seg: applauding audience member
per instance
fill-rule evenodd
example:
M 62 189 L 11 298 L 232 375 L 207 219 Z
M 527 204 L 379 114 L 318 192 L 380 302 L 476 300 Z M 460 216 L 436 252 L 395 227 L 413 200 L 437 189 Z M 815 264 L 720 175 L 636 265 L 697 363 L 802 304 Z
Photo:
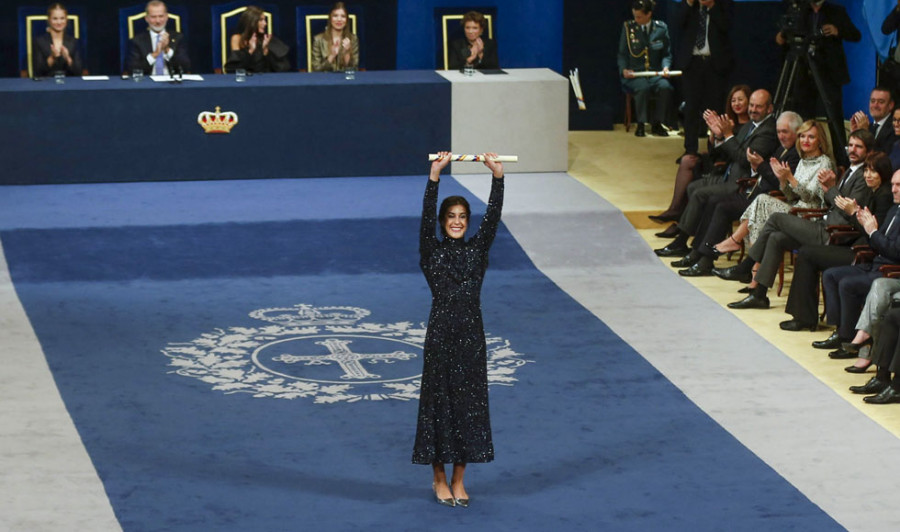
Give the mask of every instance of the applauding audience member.
M 268 22 L 264 12 L 261 8 L 251 5 L 242 13 L 237 26 L 237 34 L 232 35 L 230 39 L 230 54 L 223 68 L 224 72 L 231 73 L 238 69 L 242 69 L 252 73 L 281 72 L 289 70 L 290 62 L 288 57 L 289 47 L 275 36 L 268 32 Z
M 751 165 L 747 158 L 747 148 L 767 159 L 770 157 L 778 145 L 770 93 L 760 88 L 751 95 L 749 112 L 751 121 L 735 129 L 735 124 L 726 116 L 721 116 L 711 110 L 705 111 L 705 118 L 716 139 L 714 150 L 723 154 L 729 162 L 724 175 L 710 174 L 692 182 L 688 187 L 688 203 L 678 222 L 678 233 L 673 242 L 663 248 L 654 251 L 660 256 L 685 256 L 689 251 L 687 244 L 688 239 L 697 233 L 702 220 L 702 215 L 711 199 L 720 195 L 736 193 L 739 189 L 738 180 L 751 176 Z
M 781 330 L 796 331 L 807 329 L 814 331 L 817 329 L 818 313 L 818 296 L 819 274 L 832 267 L 849 265 L 853 259 L 855 254 L 849 245 L 806 244 L 799 248 L 794 266 L 794 272 L 786 305 L 785 312 L 792 315 L 792 319 L 780 323 Z M 893 204 L 893 199 L 890 182 L 892 170 L 890 162 L 882 152 L 871 152 L 866 159 L 863 173 L 867 188 L 871 191 L 871 198 L 865 206 L 874 216 L 880 226 L 884 224 L 885 216 Z M 850 237 L 850 244 L 865 244 L 868 240 L 863 233 L 857 238 Z M 844 212 L 856 210 L 854 202 L 848 200 L 839 202 L 844 206 Z M 856 328 L 870 330 L 866 327 L 858 323 Z
M 41 35 L 34 40 L 33 74 L 36 78 L 51 75 L 57 72 L 63 72 L 68 76 L 77 76 L 82 74 L 82 68 L 77 39 L 66 32 L 68 20 L 66 7 L 59 3 L 55 3 L 50 5 L 47 11 L 48 21 L 47 33 Z
M 850 124 L 851 132 L 860 129 L 868 129 L 875 137 L 875 145 L 874 150 L 889 154 L 897 140 L 892 121 L 892 113 L 895 106 L 890 89 L 879 86 L 871 91 L 869 105 L 869 112 L 872 118 L 871 122 L 863 111 L 858 111 L 851 117 Z
M 764 161 L 762 157 L 748 148 L 747 155 L 752 170 L 750 178 L 735 192 L 714 197 L 708 202 L 692 246 L 692 252 L 684 259 L 672 263 L 673 266 L 690 266 L 685 270 L 678 270 L 681 276 L 703 276 L 711 274 L 713 263 L 720 255 L 740 249 L 740 245 L 728 238 L 724 242 L 714 246 L 711 243 L 724 237 L 731 228 L 734 221 L 759 197 L 768 197 L 768 192 L 779 189 L 779 181 L 772 169 L 773 166 L 786 167 L 793 172 L 797 167 L 799 160 L 796 146 L 797 142 L 797 130 L 802 123 L 800 116 L 791 111 L 784 111 L 775 123 L 778 140 L 781 145 L 776 151 L 772 159 Z
M 701 155 L 685 154 L 678 158 L 679 169 L 676 174 L 673 197 L 668 208 L 663 212 L 657 215 L 649 215 L 650 220 L 661 223 L 678 220 L 685 207 L 687 200 L 687 186 L 699 175 L 716 172 L 716 163 L 725 161 L 717 161 L 712 154 L 708 151 Z M 738 127 L 749 121 L 749 102 L 751 91 L 749 86 L 741 84 L 732 87 L 725 102 L 726 113 L 730 120 Z M 677 233 L 677 227 L 673 224 L 669 229 L 656 235 L 662 237 L 674 237 Z M 708 147 L 713 147 L 715 143 L 714 135 L 710 134 L 708 141 Z M 720 171 L 724 172 L 724 165 Z
M 714 270 L 714 274 L 727 279 L 736 278 L 741 269 L 759 265 L 751 285 L 753 289 L 745 299 L 728 304 L 729 308 L 737 309 L 756 308 L 769 308 L 768 289 L 772 286 L 785 252 L 808 244 L 827 244 L 829 236 L 826 227 L 830 225 L 849 224 L 859 227 L 855 216 L 844 211 L 843 200 L 855 200 L 857 205 L 865 205 L 870 200 L 871 192 L 864 179 L 864 162 L 873 142 L 873 135 L 866 130 L 857 130 L 851 134 L 847 152 L 852 165 L 839 180 L 832 171 L 821 171 L 818 177 L 820 184 L 825 192 L 825 203 L 831 207 L 824 217 L 814 220 L 803 219 L 787 213 L 775 213 L 770 216 L 757 240 L 748 252 L 748 261 L 726 270 Z
M 778 189 L 785 195 L 783 200 L 770 195 L 757 196 L 741 217 L 741 224 L 730 237 L 715 247 L 723 252 L 735 251 L 740 248 L 741 241 L 747 236 L 752 243 L 756 241 L 763 226 L 773 212 L 787 212 L 794 208 L 821 208 L 824 203 L 824 193 L 816 177 L 820 170 L 835 170 L 824 127 L 814 119 L 803 123 L 799 129 L 796 145 L 800 160 L 794 173 L 788 163 L 780 161 L 773 157 L 769 161 L 769 169 L 777 179 Z M 762 158 L 757 154 L 749 153 L 748 158 Z
M 499 69 L 499 63 L 496 42 L 482 35 L 486 29 L 486 20 L 483 14 L 475 11 L 470 11 L 464 15 L 461 23 L 464 31 L 464 38 L 455 40 L 449 45 L 448 56 L 448 66 L 450 70 L 460 70 L 469 65 L 477 69 Z
M 833 335 L 826 341 L 814 343 L 815 348 L 840 348 L 828 355 L 832 358 L 837 359 L 856 358 L 861 346 L 870 341 L 870 335 L 862 331 L 854 338 L 854 329 L 873 281 L 883 275 L 879 268 L 884 265 L 900 264 L 900 208 L 895 204 L 900 204 L 900 172 L 896 172 L 891 180 L 892 199 L 895 205 L 889 210 L 885 219 L 886 225 L 880 228 L 875 216 L 868 208 L 847 204 L 845 211 L 855 210 L 856 216 L 863 230 L 868 236 L 871 247 L 877 253 L 872 263 L 833 267 L 824 272 L 822 281 L 824 289 L 827 323 L 837 327 Z M 884 160 L 886 156 L 879 153 L 880 159 Z M 851 339 L 859 341 L 851 343 Z
M 350 29 L 348 12 L 343 2 L 336 2 L 329 12 L 329 21 L 325 30 L 314 37 L 312 49 L 312 70 L 317 72 L 342 71 L 348 68 L 357 68 L 359 64 L 359 41 L 356 35 Z
M 140 69 L 146 75 L 169 75 L 190 70 L 190 62 L 187 52 L 187 47 L 181 33 L 176 32 L 170 33 L 166 31 L 168 16 L 166 5 L 162 1 L 153 0 L 147 3 L 145 19 L 148 25 L 148 31 L 136 35 L 129 43 L 130 48 L 127 68 L 129 73 Z

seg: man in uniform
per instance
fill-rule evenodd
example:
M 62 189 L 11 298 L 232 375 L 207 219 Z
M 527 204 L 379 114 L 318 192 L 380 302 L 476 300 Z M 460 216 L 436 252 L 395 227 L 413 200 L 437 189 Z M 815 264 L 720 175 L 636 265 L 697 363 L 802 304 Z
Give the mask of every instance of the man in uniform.
M 672 58 L 668 29 L 664 21 L 652 20 L 653 0 L 633 0 L 632 5 L 633 19 L 624 23 L 619 45 L 617 60 L 623 86 L 627 92 L 633 93 L 635 105 L 637 126 L 635 135 L 639 137 L 645 136 L 645 124 L 648 120 L 648 110 L 650 95 L 657 95 L 655 115 L 651 130 L 652 134 L 660 136 L 668 135 L 662 125 L 666 120 L 671 107 L 673 88 L 667 78 Z M 648 71 L 663 72 L 663 76 L 636 77 L 634 73 Z

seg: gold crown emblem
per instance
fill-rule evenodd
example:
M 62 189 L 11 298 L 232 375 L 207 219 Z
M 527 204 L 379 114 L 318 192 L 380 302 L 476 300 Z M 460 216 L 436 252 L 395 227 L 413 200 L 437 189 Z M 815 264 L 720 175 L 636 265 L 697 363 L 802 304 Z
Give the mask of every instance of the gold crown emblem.
M 204 111 L 199 114 L 197 120 L 198 124 L 202 127 L 207 134 L 218 133 L 223 133 L 227 134 L 238 122 L 238 115 L 233 112 L 221 112 L 220 107 L 216 105 L 215 112 Z

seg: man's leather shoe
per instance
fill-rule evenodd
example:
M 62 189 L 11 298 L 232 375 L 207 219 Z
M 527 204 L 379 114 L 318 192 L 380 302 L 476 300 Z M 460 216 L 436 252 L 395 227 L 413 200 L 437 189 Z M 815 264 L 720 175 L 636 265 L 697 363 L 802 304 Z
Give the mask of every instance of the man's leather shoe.
M 655 254 L 661 257 L 681 257 L 685 255 L 691 251 L 686 245 L 682 244 L 677 244 L 673 242 L 673 243 L 661 248 L 654 250 Z
M 742 300 L 730 303 L 726 306 L 733 309 L 768 309 L 770 306 L 770 302 L 768 297 L 759 297 L 754 294 L 750 294 Z
M 651 133 L 655 136 L 668 137 L 668 133 L 662 125 L 658 123 L 654 123 L 651 128 Z
M 884 389 L 888 387 L 888 383 L 878 379 L 878 377 L 872 377 L 869 381 L 861 386 L 851 386 L 849 391 L 863 395 L 871 395 L 874 393 L 881 393 Z
M 838 360 L 843 359 L 853 359 L 858 357 L 858 353 L 851 353 L 841 348 L 833 351 L 828 354 L 829 358 Z
M 864 402 L 871 404 L 883 404 L 900 403 L 900 392 L 894 390 L 891 386 L 887 386 L 886 388 L 876 395 L 863 398 Z
M 852 386 L 848 388 L 852 393 L 857 394 L 870 395 L 879 393 L 888 387 L 889 383 L 880 380 L 876 377 L 873 377 L 868 380 L 865 385 L 859 386 Z
M 787 331 L 799 331 L 807 329 L 813 332 L 817 331 L 817 324 L 807 324 L 794 319 L 790 320 L 784 321 L 779 324 L 780 328 Z
M 711 275 L 711 267 L 707 266 L 702 266 L 699 262 L 695 263 L 688 268 L 683 270 L 679 270 L 678 273 L 680 276 L 689 277 L 694 277 L 707 276 Z
M 712 273 L 723 280 L 736 281 L 743 283 L 749 283 L 752 279 L 752 272 L 743 272 L 738 270 L 738 266 L 732 266 L 734 267 L 722 268 L 713 268 Z
M 645 131 L 645 127 L 643 123 L 637 125 L 635 133 L 636 138 L 637 137 L 645 137 L 646 135 Z
M 671 262 L 671 267 L 684 268 L 689 267 L 695 264 L 695 261 L 691 259 L 691 254 L 689 254 L 678 260 Z
M 677 224 L 671 224 L 666 230 L 656 233 L 655 232 L 655 236 L 661 238 L 675 238 L 679 233 L 679 229 Z
M 844 340 L 843 341 L 835 330 L 826 340 L 820 341 L 816 341 L 812 342 L 812 347 L 819 349 L 835 349 L 840 348 Z

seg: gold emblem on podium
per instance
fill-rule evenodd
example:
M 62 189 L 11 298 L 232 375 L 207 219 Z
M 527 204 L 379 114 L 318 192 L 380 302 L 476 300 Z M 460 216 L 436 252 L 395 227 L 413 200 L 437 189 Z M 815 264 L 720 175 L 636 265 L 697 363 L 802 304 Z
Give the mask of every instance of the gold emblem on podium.
M 238 115 L 230 111 L 222 112 L 220 107 L 216 105 L 215 112 L 204 111 L 199 114 L 197 118 L 197 122 L 204 130 L 208 134 L 227 134 L 238 122 Z

